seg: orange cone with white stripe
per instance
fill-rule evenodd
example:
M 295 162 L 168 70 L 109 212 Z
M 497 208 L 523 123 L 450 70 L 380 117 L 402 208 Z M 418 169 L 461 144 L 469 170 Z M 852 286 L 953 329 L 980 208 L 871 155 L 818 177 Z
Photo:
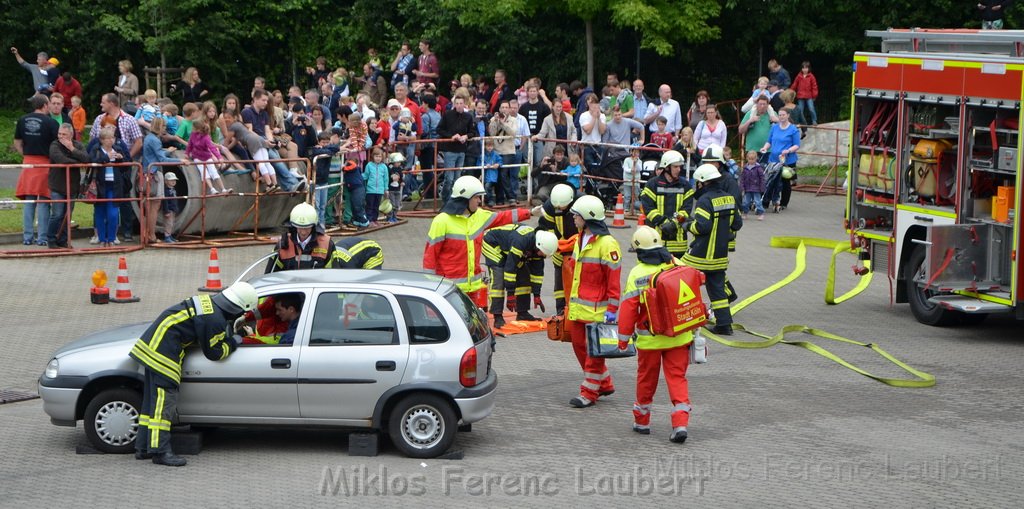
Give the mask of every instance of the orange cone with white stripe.
M 220 274 L 219 263 L 217 248 L 211 248 L 206 282 L 205 286 L 199 288 L 200 291 L 211 292 L 219 292 L 223 290 L 223 287 Z
M 120 257 L 116 282 L 115 296 L 109 300 L 112 302 L 121 303 L 137 302 L 141 299 L 133 296 L 131 289 L 128 275 L 126 257 Z
M 646 216 L 644 213 L 640 213 L 638 217 L 637 226 L 645 226 Z
M 613 222 L 609 227 L 616 228 L 628 228 L 625 222 L 624 209 L 623 202 L 623 198 L 622 193 L 618 194 L 614 211 Z

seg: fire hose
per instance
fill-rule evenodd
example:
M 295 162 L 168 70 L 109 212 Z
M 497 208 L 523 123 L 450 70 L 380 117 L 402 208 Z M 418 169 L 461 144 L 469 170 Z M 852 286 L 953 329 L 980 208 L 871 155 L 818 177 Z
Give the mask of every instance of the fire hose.
M 741 341 L 727 340 L 712 333 L 706 328 L 702 331 L 703 335 L 723 345 L 736 348 L 751 349 L 767 348 L 779 343 L 796 346 L 811 351 L 864 376 L 893 387 L 918 388 L 935 386 L 935 376 L 915 369 L 897 359 L 874 343 L 864 343 L 833 334 L 823 330 L 802 325 L 785 325 L 774 335 L 761 334 L 734 322 L 733 329 L 764 339 L 761 341 Z M 862 276 L 854 288 L 837 297 L 835 293 L 835 269 L 837 256 L 842 253 L 857 253 L 850 246 L 848 241 L 839 241 L 824 239 L 800 237 L 772 237 L 770 246 L 796 250 L 796 262 L 793 271 L 782 279 L 731 307 L 734 316 L 748 306 L 799 278 L 806 269 L 806 254 L 808 246 L 832 249 L 829 271 L 826 281 L 825 302 L 829 305 L 839 304 L 859 294 L 869 286 L 873 274 L 870 270 Z M 874 375 L 852 364 L 826 349 L 809 341 L 784 339 L 786 335 L 797 332 L 824 339 L 866 347 L 915 377 L 915 379 L 888 378 Z M 870 269 L 870 262 L 865 260 L 865 265 Z

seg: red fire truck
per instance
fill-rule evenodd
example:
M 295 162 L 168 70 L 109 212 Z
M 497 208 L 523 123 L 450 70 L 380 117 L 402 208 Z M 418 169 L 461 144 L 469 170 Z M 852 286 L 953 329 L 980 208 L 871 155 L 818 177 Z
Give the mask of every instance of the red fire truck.
M 847 197 L 846 227 L 864 260 L 871 260 L 872 270 L 883 271 L 896 283 L 895 302 L 908 302 L 916 320 L 929 325 L 975 324 L 994 313 L 1009 313 L 1024 320 L 1024 263 L 1021 259 L 1022 233 L 1020 211 L 1024 193 L 1021 178 L 1021 129 L 1024 94 L 1024 31 L 894 29 L 867 32 L 867 36 L 881 38 L 881 52 L 856 52 L 854 59 L 849 183 Z

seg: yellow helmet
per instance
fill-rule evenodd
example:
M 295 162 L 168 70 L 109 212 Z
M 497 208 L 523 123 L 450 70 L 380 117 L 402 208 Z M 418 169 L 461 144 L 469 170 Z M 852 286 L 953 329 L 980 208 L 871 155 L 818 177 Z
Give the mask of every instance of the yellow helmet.
M 379 212 L 386 215 L 391 213 L 393 210 L 393 206 L 390 200 L 386 199 L 381 202 L 379 208 Z
M 564 209 L 566 207 L 570 204 L 575 196 L 575 191 L 572 186 L 560 183 L 555 185 L 552 189 L 550 195 L 551 204 L 555 207 Z
M 553 233 L 546 230 L 537 230 L 535 236 L 535 243 L 538 250 L 546 256 L 550 256 L 557 250 L 558 244 L 558 237 Z
M 575 201 L 570 210 L 573 214 L 581 215 L 585 220 L 598 220 L 603 221 L 605 218 L 605 211 L 604 206 L 601 200 L 595 196 L 589 195 L 584 195 Z
M 405 156 L 399 152 L 393 152 L 388 156 L 387 161 L 390 164 L 405 164 L 406 160 Z
M 635 249 L 642 250 L 653 249 L 663 247 L 663 244 L 661 236 L 657 230 L 651 227 L 644 225 L 646 226 L 640 226 L 634 233 L 632 237 L 632 244 Z
M 475 196 L 485 194 L 485 190 L 483 185 L 479 179 L 471 175 L 467 175 L 458 178 L 453 185 L 452 193 L 451 197 L 469 199 Z
M 792 168 L 784 166 L 782 170 L 781 171 L 781 178 L 787 180 L 788 180 L 792 179 L 795 175 L 795 173 Z
M 292 208 L 290 215 L 290 222 L 293 227 L 300 228 L 306 228 L 311 227 L 318 222 L 318 214 L 315 208 L 311 205 L 307 203 L 301 203 Z
M 658 168 L 665 168 L 672 165 L 680 165 L 684 163 L 684 159 L 681 153 L 677 151 L 673 150 L 668 151 L 664 152 L 659 163 Z

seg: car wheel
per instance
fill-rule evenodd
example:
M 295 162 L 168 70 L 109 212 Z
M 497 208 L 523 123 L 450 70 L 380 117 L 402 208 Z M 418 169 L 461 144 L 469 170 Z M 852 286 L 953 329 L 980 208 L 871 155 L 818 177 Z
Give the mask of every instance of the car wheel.
M 413 394 L 402 399 L 390 413 L 389 434 L 394 445 L 406 456 L 417 458 L 433 458 L 445 452 L 453 443 L 457 429 L 456 415 L 450 404 L 445 400 L 435 395 L 427 394 Z
M 924 247 L 919 246 L 913 250 L 904 269 L 904 276 L 907 286 L 908 299 L 912 312 L 917 320 L 924 324 L 936 326 L 945 326 L 954 324 L 958 322 L 957 312 L 945 309 L 927 300 L 936 293 L 926 289 L 915 282 L 915 278 L 924 271 L 925 253 Z
M 137 391 L 121 388 L 105 390 L 96 395 L 87 405 L 84 418 L 86 436 L 94 447 L 103 452 L 125 454 L 134 451 L 134 442 L 138 433 L 138 420 L 141 407 L 141 396 Z

